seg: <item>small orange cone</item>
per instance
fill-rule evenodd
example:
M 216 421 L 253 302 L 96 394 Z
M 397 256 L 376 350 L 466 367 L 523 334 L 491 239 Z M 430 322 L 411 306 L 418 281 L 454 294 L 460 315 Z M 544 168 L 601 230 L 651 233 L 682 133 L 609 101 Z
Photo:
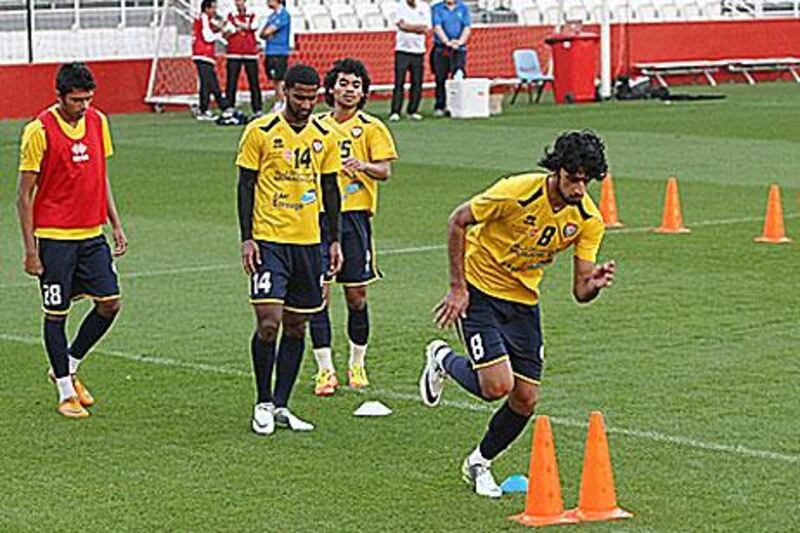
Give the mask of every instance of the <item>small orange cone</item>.
M 526 526 L 540 526 L 576 523 L 580 520 L 576 517 L 570 516 L 564 511 L 554 443 L 549 417 L 542 415 L 536 418 L 532 442 L 531 459 L 529 469 L 529 483 L 524 513 L 508 517 Z
M 776 244 L 793 242 L 785 234 L 781 197 L 780 189 L 778 185 L 772 185 L 769 190 L 768 202 L 762 236 L 754 239 L 757 242 L 775 243 Z
M 633 514 L 620 508 L 617 504 L 611 463 L 602 413 L 594 410 L 590 415 L 589 428 L 587 437 L 581 481 L 578 507 L 570 512 L 575 517 L 582 521 L 599 521 L 631 518 Z
M 667 234 L 688 233 L 691 231 L 683 225 L 677 179 L 674 177 L 669 177 L 667 184 L 666 194 L 663 214 L 661 226 L 653 230 L 657 233 Z
M 614 188 L 613 178 L 610 172 L 602 181 L 600 203 L 599 207 L 605 227 L 610 229 L 623 227 L 623 224 L 619 221 Z

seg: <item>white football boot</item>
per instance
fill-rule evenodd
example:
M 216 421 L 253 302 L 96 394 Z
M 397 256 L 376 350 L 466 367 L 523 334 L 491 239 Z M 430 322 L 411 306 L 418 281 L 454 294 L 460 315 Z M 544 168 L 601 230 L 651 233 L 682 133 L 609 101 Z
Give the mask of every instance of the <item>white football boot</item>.
M 419 383 L 419 388 L 422 400 L 424 404 L 431 407 L 435 407 L 440 401 L 443 389 L 447 376 L 437 357 L 442 351 L 451 351 L 450 346 L 445 342 L 441 340 L 434 340 L 427 345 L 426 350 L 426 362 L 421 375 Z
M 251 424 L 252 431 L 259 435 L 265 436 L 273 434 L 275 430 L 275 408 L 273 404 L 268 402 L 256 404 L 254 408 Z
M 502 490 L 497 484 L 491 472 L 491 463 L 476 463 L 470 464 L 468 456 L 462 466 L 462 476 L 464 481 L 472 486 L 475 493 L 478 495 L 491 498 L 500 498 L 502 495 Z
M 290 429 L 291 431 L 302 432 L 312 431 L 314 429 L 314 425 L 300 419 L 289 411 L 287 407 L 275 408 L 275 421 L 278 426 Z

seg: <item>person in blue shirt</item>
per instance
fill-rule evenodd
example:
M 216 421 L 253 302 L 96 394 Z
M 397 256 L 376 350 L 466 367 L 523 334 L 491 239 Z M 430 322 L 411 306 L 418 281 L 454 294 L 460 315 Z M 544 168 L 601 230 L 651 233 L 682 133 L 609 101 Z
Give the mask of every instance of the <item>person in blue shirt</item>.
M 445 83 L 449 76 L 461 70 L 461 76 L 465 75 L 466 53 L 466 46 L 471 30 L 471 19 L 468 7 L 460 0 L 445 0 L 432 7 L 432 23 L 434 30 L 434 47 L 431 54 L 431 64 L 435 77 L 435 103 L 434 116 L 440 117 L 445 115 L 446 103 Z
M 268 0 L 267 5 L 272 11 L 259 35 L 264 41 L 265 67 L 267 78 L 275 83 L 275 100 L 271 112 L 279 112 L 283 110 L 285 98 L 284 96 L 283 79 L 288 66 L 288 57 L 290 49 L 291 18 L 285 7 L 285 0 Z

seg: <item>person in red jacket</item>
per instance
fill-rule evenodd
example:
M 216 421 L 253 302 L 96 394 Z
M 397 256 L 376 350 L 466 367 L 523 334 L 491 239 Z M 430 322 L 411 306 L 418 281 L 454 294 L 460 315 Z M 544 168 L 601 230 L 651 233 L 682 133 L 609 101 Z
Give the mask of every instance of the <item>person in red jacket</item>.
M 228 43 L 227 50 L 227 73 L 226 96 L 229 105 L 234 108 L 236 104 L 236 92 L 241 68 L 244 67 L 249 87 L 251 99 L 251 109 L 255 115 L 260 115 L 262 111 L 262 97 L 259 84 L 258 49 L 256 34 L 258 22 L 255 14 L 247 10 L 246 0 L 235 0 L 236 11 L 228 14 L 227 25 L 235 30 L 227 36 Z
M 21 141 L 17 206 L 25 253 L 24 268 L 26 273 L 39 278 L 44 314 L 43 341 L 50 361 L 49 377 L 57 386 L 59 397 L 58 412 L 67 417 L 82 418 L 90 416 L 86 408 L 94 404 L 93 397 L 77 377 L 78 368 L 88 352 L 110 328 L 120 308 L 120 290 L 112 256 L 121 256 L 127 251 L 127 242 L 114 201 L 106 170 L 106 159 L 113 153 L 107 118 L 90 105 L 96 85 L 91 72 L 82 62 L 61 65 L 56 78 L 57 103 L 45 110 L 25 126 Z M 94 302 L 94 307 L 85 317 L 72 343 L 68 344 L 65 327 L 72 300 L 89 296 Z M 112 252 L 103 234 L 103 226 L 110 222 L 115 247 Z
M 202 0 L 201 7 L 201 12 L 198 18 L 194 20 L 192 31 L 192 58 L 197 68 L 199 80 L 199 106 L 197 116 L 198 120 L 212 120 L 216 118 L 209 110 L 210 96 L 213 94 L 219 108 L 223 111 L 229 107 L 227 101 L 221 92 L 216 72 L 216 53 L 215 46 L 217 41 L 226 43 L 222 33 L 222 22 L 217 15 L 217 5 L 215 0 Z

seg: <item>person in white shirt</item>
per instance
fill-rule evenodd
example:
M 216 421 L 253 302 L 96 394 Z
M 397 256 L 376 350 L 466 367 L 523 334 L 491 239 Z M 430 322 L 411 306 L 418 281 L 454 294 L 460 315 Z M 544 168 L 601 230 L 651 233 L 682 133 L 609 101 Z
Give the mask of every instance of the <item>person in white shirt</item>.
M 422 92 L 422 86 L 424 62 L 426 33 L 431 30 L 431 13 L 429 5 L 424 0 L 406 0 L 399 3 L 396 14 L 397 26 L 395 54 L 395 79 L 389 121 L 399 121 L 403 103 L 406 74 L 410 70 L 410 92 L 407 110 L 410 117 L 415 120 L 421 120 L 423 116 L 418 113 Z

